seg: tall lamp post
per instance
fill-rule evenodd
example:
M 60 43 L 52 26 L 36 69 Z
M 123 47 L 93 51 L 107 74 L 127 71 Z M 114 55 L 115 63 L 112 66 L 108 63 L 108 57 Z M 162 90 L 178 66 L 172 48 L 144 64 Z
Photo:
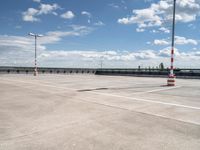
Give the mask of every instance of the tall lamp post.
M 170 73 L 168 77 L 167 84 L 169 86 L 175 86 L 175 81 L 174 66 L 174 43 L 175 29 L 175 19 L 176 5 L 176 0 L 174 0 L 173 9 L 173 17 L 172 32 L 172 37 L 171 52 L 171 60 Z
M 32 36 L 35 38 L 35 65 L 34 72 L 34 76 L 37 76 L 38 75 L 37 64 L 37 39 L 38 37 L 42 37 L 44 35 L 38 34 L 30 33 L 27 35 Z

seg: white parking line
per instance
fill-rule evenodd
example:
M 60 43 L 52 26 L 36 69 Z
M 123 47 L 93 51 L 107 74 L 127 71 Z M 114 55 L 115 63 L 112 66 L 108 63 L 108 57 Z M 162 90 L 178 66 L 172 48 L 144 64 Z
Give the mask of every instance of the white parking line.
M 153 100 L 143 99 L 131 97 L 124 96 L 112 94 L 104 93 L 100 92 L 88 91 L 87 92 L 96 94 L 100 95 L 109 96 L 122 98 L 129 99 L 136 101 L 138 101 L 152 103 L 166 105 L 180 107 L 184 108 L 193 109 L 200 110 L 200 107 L 189 106 L 180 104 L 170 103 L 158 101 Z
M 167 115 L 161 115 L 157 113 L 148 112 L 144 112 L 137 109 L 133 109 L 124 107 L 117 106 L 115 105 L 102 102 L 91 101 L 87 99 L 87 100 L 82 98 L 78 98 L 78 100 L 84 101 L 90 103 L 92 103 L 105 106 L 108 107 L 116 108 L 118 109 L 127 110 L 140 113 L 145 114 L 151 115 L 154 116 L 163 118 L 168 119 L 170 119 L 183 122 L 187 123 L 191 123 L 196 125 L 200 125 L 200 122 L 192 120 L 185 119 L 181 118 L 173 117 L 175 116 L 170 116 L 166 114 Z
M 183 86 L 175 86 L 175 87 L 161 88 L 148 91 L 140 92 L 136 92 L 132 94 L 138 94 L 151 93 L 155 92 L 164 91 L 170 90 L 182 87 Z
M 112 94 L 99 92 L 91 91 L 85 91 L 85 92 L 101 95 L 115 97 L 129 99 L 136 101 L 145 102 L 157 104 L 166 105 L 179 107 L 191 109 L 200 110 L 200 107 L 189 106 L 180 104 L 170 103 L 158 101 L 153 100 L 143 99 L 131 97 L 124 96 Z M 57 86 L 53 85 L 45 84 L 38 83 L 28 82 L 17 80 L 3 79 L 7 81 L 11 81 L 14 82 L 12 81 L 18 82 L 31 84 L 35 85 L 39 85 L 48 87 L 52 87 L 58 89 L 62 89 L 66 90 L 77 91 L 77 89 L 64 87 Z M 153 91 L 148 91 L 146 92 L 151 92 L 156 90 L 151 90 Z M 173 87 L 170 89 L 175 88 L 179 88 L 177 87 Z M 157 91 L 160 90 L 162 89 L 157 89 Z M 171 88 L 166 89 L 168 90 Z

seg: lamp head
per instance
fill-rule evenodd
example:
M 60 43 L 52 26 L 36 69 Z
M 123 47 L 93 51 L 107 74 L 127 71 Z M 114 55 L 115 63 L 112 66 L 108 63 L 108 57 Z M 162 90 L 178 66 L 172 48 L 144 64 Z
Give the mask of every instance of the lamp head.
M 40 34 L 36 35 L 39 37 L 43 37 L 45 35 Z
M 36 35 L 32 33 L 30 33 L 27 35 L 34 36 Z

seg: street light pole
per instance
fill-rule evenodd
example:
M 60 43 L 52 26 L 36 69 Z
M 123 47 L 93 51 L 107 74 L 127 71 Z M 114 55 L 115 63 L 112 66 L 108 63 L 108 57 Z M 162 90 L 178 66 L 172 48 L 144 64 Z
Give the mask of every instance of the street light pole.
M 35 65 L 34 76 L 37 76 L 38 73 L 37 68 L 37 36 L 35 36 Z
M 172 37 L 171 52 L 171 61 L 170 72 L 167 82 L 168 86 L 175 86 L 175 81 L 174 66 L 174 44 L 175 30 L 175 20 L 176 6 L 176 0 L 174 0 L 173 5 L 173 17 L 172 32 Z
M 38 75 L 37 64 L 37 37 L 41 37 L 44 35 L 37 34 L 29 33 L 29 35 L 34 37 L 35 39 L 35 65 L 34 72 L 34 76 L 37 76 Z

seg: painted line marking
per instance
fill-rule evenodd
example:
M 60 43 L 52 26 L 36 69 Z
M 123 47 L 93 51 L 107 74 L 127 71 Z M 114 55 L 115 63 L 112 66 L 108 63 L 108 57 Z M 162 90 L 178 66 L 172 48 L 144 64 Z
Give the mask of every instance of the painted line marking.
M 200 125 L 200 123 L 195 121 L 189 120 L 180 119 L 180 118 L 178 119 L 170 116 L 160 115 L 156 113 L 157 114 L 150 112 L 143 112 L 138 110 L 122 107 L 120 107 L 115 105 L 103 103 L 101 101 L 101 103 L 94 101 L 86 100 L 82 98 L 80 98 L 76 99 L 82 101 L 95 104 L 104 106 L 118 109 L 131 111 L 132 112 L 142 113 L 143 114 L 150 115 L 163 118 L 168 119 L 179 121 L 186 123 L 192 123 L 190 124 Z
M 148 91 L 140 92 L 136 92 L 132 94 L 139 94 L 150 93 L 162 91 L 165 91 L 178 88 L 181 88 L 183 86 L 174 86 L 176 87 L 163 88 L 156 89 Z
M 179 107 L 191 109 L 200 110 L 200 107 L 189 106 L 180 104 L 170 103 L 158 101 L 152 100 L 143 99 L 139 98 L 130 97 L 118 95 L 106 93 L 91 91 L 86 91 L 86 92 L 95 94 L 100 95 L 115 97 L 129 99 L 136 101 L 145 102 L 157 104 L 166 105 Z M 66 90 L 77 91 L 77 89 L 62 87 L 46 84 L 37 83 L 29 82 L 22 81 L 16 80 L 9 80 L 5 79 L 8 81 L 13 81 L 18 82 L 27 83 L 35 85 L 39 85 L 48 87 L 52 87 L 54 88 Z
M 200 107 L 196 107 L 184 105 L 180 104 L 170 103 L 158 101 L 152 100 L 143 99 L 131 97 L 123 96 L 112 94 L 104 93 L 100 92 L 88 91 L 88 93 L 92 93 L 100 95 L 115 97 L 129 99 L 136 101 L 139 101 L 152 103 L 166 105 L 180 107 L 191 109 L 193 109 L 200 110 Z

